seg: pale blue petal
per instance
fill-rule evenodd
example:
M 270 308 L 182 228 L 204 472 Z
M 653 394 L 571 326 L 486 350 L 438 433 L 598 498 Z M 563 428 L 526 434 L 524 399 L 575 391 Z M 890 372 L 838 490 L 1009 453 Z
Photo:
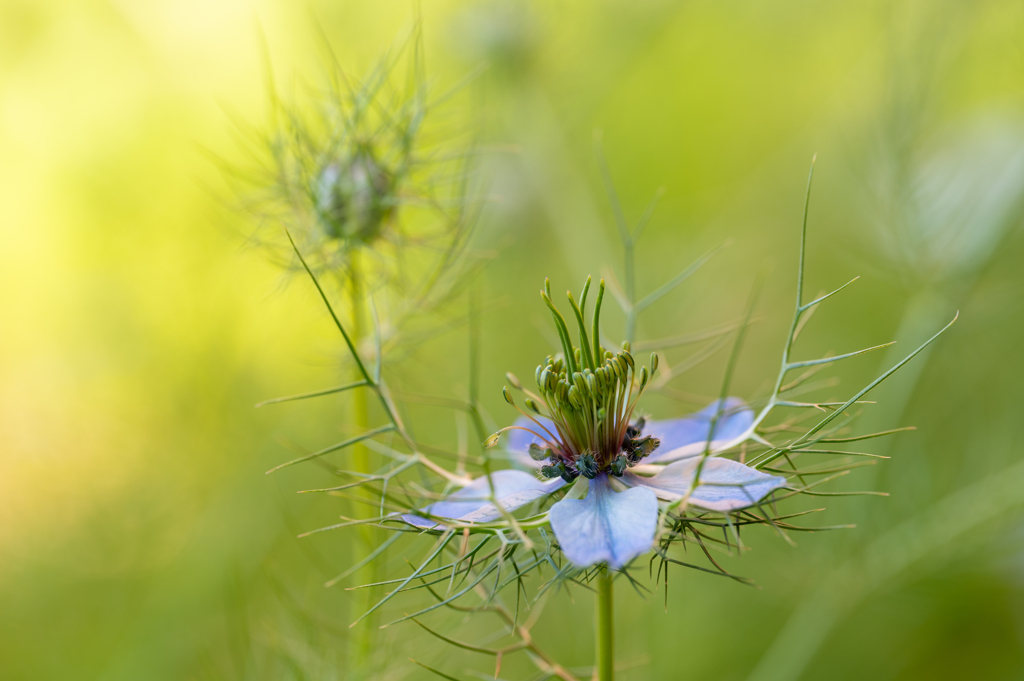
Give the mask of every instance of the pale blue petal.
M 703 509 L 722 512 L 730 512 L 754 505 L 773 491 L 786 485 L 786 478 L 767 474 L 735 461 L 718 457 L 711 457 L 706 460 L 701 475 L 700 484 L 690 496 L 689 504 Z M 670 501 L 679 500 L 690 490 L 699 461 L 697 457 L 667 465 L 655 476 L 648 478 L 627 471 L 621 479 L 629 486 L 651 489 L 661 498 Z
M 619 492 L 612 489 L 607 475 L 602 474 L 590 481 L 587 496 L 583 499 L 561 499 L 550 508 L 550 522 L 562 551 L 571 562 L 581 568 L 605 562 L 613 568 L 620 568 L 637 556 L 649 550 L 653 542 L 658 516 L 658 499 L 651 490 L 639 487 Z
M 536 461 L 529 456 L 529 445 L 534 443 L 544 447 L 548 446 L 543 439 L 537 437 L 533 434 L 520 428 L 527 428 L 545 437 L 547 433 L 532 420 L 524 416 L 517 419 L 514 425 L 519 427 L 507 431 L 507 442 L 505 447 L 509 454 L 509 459 L 519 466 L 529 469 L 537 469 L 549 462 L 548 460 Z M 533 417 L 553 434 L 557 436 L 557 430 L 553 422 L 545 417 L 537 415 Z
M 551 481 L 540 481 L 532 475 L 519 470 L 502 470 L 492 473 L 489 481 L 487 476 L 480 477 L 448 496 L 445 500 L 437 502 L 425 508 L 424 512 L 436 517 L 456 519 L 462 522 L 488 522 L 500 517 L 501 513 L 490 501 L 492 483 L 494 495 L 505 510 L 511 512 L 564 486 L 564 481 L 559 478 Z M 437 525 L 436 521 L 413 515 L 403 515 L 403 520 L 412 525 L 429 528 Z
M 429 529 L 437 527 L 442 527 L 435 521 L 419 516 L 411 514 L 401 514 L 396 517 L 398 517 L 407 524 L 424 529 Z
M 666 463 L 688 457 L 702 454 L 707 446 L 712 421 L 719 409 L 720 400 L 716 400 L 700 411 L 682 418 L 659 421 L 650 421 L 645 427 L 642 434 L 654 436 L 661 441 L 659 448 L 649 456 L 644 459 L 642 463 Z M 747 431 L 754 421 L 754 413 L 740 398 L 730 397 L 724 401 L 711 443 L 711 452 L 718 451 L 731 445 Z
M 559 477 L 548 481 L 534 481 L 535 485 L 527 489 L 523 489 L 503 496 L 498 497 L 498 502 L 505 511 L 511 512 L 559 489 L 567 483 Z M 474 522 L 481 523 L 490 522 L 501 517 L 502 513 L 493 503 L 488 503 L 480 508 L 459 518 L 463 522 Z

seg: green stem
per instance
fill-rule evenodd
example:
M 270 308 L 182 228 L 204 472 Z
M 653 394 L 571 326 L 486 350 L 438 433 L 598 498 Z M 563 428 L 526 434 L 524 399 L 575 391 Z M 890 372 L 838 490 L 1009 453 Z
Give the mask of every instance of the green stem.
M 613 619 L 613 578 L 610 568 L 601 568 L 601 572 L 597 579 L 596 621 L 597 625 L 596 648 L 596 668 L 598 681 L 614 681 Z
M 359 251 L 353 250 L 350 255 L 350 266 L 347 274 L 352 318 L 352 336 L 357 348 L 366 334 L 365 324 L 366 308 L 362 284 Z M 373 614 L 353 630 L 350 645 L 350 658 L 353 669 L 366 670 L 373 651 L 373 636 L 376 628 Z M 358 432 L 366 432 L 369 428 L 368 390 L 358 389 L 352 392 L 351 413 L 352 422 Z M 361 525 L 359 529 L 354 548 L 354 558 L 357 563 L 368 555 L 374 548 L 374 529 L 367 525 Z M 370 473 L 370 453 L 367 447 L 357 443 L 350 453 L 350 470 L 361 473 Z M 375 601 L 374 589 L 362 589 L 354 600 L 352 616 L 353 621 L 367 611 Z M 355 576 L 357 583 L 365 584 L 379 582 L 378 567 L 381 561 L 374 561 L 358 571 Z M 355 367 L 355 379 L 363 378 L 360 368 Z

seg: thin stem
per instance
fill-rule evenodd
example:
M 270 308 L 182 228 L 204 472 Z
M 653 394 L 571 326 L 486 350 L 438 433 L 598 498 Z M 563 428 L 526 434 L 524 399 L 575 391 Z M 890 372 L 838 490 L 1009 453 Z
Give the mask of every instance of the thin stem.
M 362 280 L 360 254 L 357 248 L 351 251 L 347 275 L 351 309 L 352 337 L 357 348 L 366 334 L 365 321 L 366 303 Z M 372 619 L 353 632 L 351 643 L 352 655 L 356 668 L 366 669 L 373 653 L 376 622 Z M 357 390 L 352 394 L 351 415 L 353 422 L 362 433 L 369 428 L 369 409 L 366 390 Z M 355 558 L 360 561 L 372 553 L 378 543 L 375 530 L 367 524 L 358 528 L 355 550 Z M 350 466 L 353 472 L 367 474 L 371 473 L 370 450 L 362 444 L 356 444 L 351 453 Z M 384 560 L 362 566 L 357 572 L 358 583 L 374 583 L 381 580 L 380 567 Z M 366 612 L 378 597 L 374 589 L 367 589 L 355 598 L 353 617 Z M 361 367 L 355 367 L 355 380 L 362 377 Z
M 349 270 L 347 274 L 350 296 L 352 337 L 357 346 L 365 336 L 364 317 L 366 309 L 361 279 L 362 274 L 360 270 L 360 254 L 358 249 L 353 249 L 350 255 L 349 264 Z M 369 429 L 368 405 L 365 391 L 358 391 L 353 394 L 352 405 L 352 419 L 361 432 Z M 354 472 L 363 473 L 369 473 L 369 451 L 365 446 L 357 445 L 353 448 L 351 455 L 351 468 Z M 354 379 L 358 380 L 363 375 L 359 368 L 354 368 Z
M 596 648 L 596 668 L 598 681 L 613 681 L 614 677 L 613 620 L 613 577 L 610 569 L 604 566 L 596 579 L 597 585 L 596 620 L 597 625 Z

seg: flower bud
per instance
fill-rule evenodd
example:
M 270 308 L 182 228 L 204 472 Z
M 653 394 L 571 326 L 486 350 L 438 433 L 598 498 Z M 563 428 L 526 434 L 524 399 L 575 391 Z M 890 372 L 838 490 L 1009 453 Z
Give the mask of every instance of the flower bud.
M 380 234 L 381 228 L 394 212 L 395 179 L 392 173 L 378 162 L 371 149 L 359 149 L 351 155 L 326 165 L 318 176 L 315 191 L 316 209 L 327 237 L 341 239 L 356 238 L 368 244 Z

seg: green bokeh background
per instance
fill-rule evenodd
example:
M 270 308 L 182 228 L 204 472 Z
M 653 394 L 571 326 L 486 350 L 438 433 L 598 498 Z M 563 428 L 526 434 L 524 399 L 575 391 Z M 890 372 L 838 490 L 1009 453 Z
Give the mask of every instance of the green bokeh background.
M 505 370 L 529 377 L 551 338 L 535 291 L 548 275 L 557 289 L 621 266 L 621 252 L 592 149 L 599 128 L 626 214 L 635 221 L 658 186 L 666 193 L 638 251 L 638 290 L 648 293 L 709 248 L 731 237 L 733 245 L 640 320 L 641 338 L 695 330 L 738 317 L 758 270 L 771 272 L 732 392 L 750 398 L 763 394 L 775 371 L 791 309 L 804 185 L 810 157 L 818 154 L 808 250 L 807 293 L 863 278 L 813 318 L 798 346 L 802 357 L 851 350 L 895 339 L 896 349 L 858 358 L 843 367 L 831 397 L 851 394 L 960 311 L 961 319 L 933 349 L 876 393 L 859 429 L 917 425 L 918 431 L 868 449 L 894 458 L 833 483 L 831 490 L 880 489 L 892 496 L 831 498 L 821 524 L 857 522 L 852 532 L 800 535 L 794 549 L 767 530 L 749 533 L 750 552 L 727 567 L 758 582 L 756 590 L 702 573 L 674 571 L 668 598 L 618 589 L 618 654 L 624 679 L 1019 679 L 1024 673 L 1024 472 L 1020 469 L 1024 388 L 1024 5 L 1017 1 L 940 2 L 521 1 L 423 2 L 428 72 L 443 86 L 485 61 L 490 67 L 475 87 L 486 139 L 503 150 L 485 157 L 493 199 L 481 222 L 477 246 L 496 250 L 483 278 L 482 381 L 484 407 L 499 423 L 512 419 L 499 395 Z M 240 153 L 233 119 L 260 123 L 266 113 L 261 31 L 279 84 L 314 82 L 321 71 L 309 15 L 314 14 L 345 65 L 357 74 L 410 23 L 414 6 L 406 2 L 0 1 L 0 646 L 0 679 L 363 679 L 345 658 L 350 595 L 322 583 L 351 564 L 350 537 L 337 532 L 297 541 L 296 533 L 335 521 L 340 510 L 330 499 L 295 496 L 323 475 L 300 467 L 269 478 L 262 471 L 292 456 L 289 443 L 310 449 L 337 440 L 348 412 L 344 398 L 253 410 L 260 399 L 334 384 L 346 371 L 342 349 L 308 283 L 284 274 L 245 241 L 254 226 L 235 210 L 214 155 L 232 162 Z M 428 678 L 410 656 L 462 678 L 489 678 L 494 668 L 402 625 L 381 631 L 374 678 Z M 394 381 L 441 396 L 465 395 L 467 343 L 458 327 L 416 351 Z M 577 590 L 551 601 L 536 636 L 566 664 L 588 665 L 592 654 L 589 595 Z M 724 359 L 719 357 L 670 385 L 695 395 L 715 395 Z M 452 442 L 455 419 L 415 406 L 408 413 L 426 440 Z M 492 621 L 437 616 L 436 627 L 471 639 L 498 628 Z M 645 406 L 659 417 L 682 415 L 695 406 L 656 395 Z M 512 657 L 501 678 L 529 678 L 529 665 Z M 607 314 L 609 328 L 618 334 L 622 315 Z

